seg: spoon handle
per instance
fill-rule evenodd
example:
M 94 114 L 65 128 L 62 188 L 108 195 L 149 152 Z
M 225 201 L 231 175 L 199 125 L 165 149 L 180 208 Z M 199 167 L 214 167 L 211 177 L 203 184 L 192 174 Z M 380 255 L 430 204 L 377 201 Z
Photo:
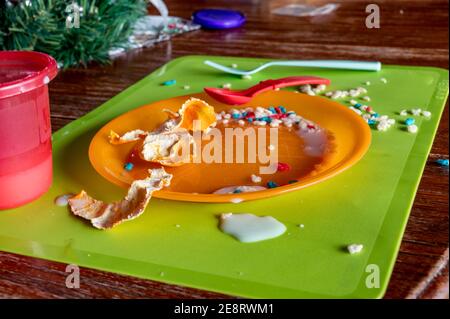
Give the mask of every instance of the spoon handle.
M 240 93 L 246 96 L 251 97 L 257 94 L 270 90 L 274 90 L 274 89 L 292 86 L 297 86 L 307 84 L 317 85 L 322 84 L 329 85 L 331 80 L 327 79 L 313 76 L 291 76 L 293 77 L 288 77 L 276 79 L 275 80 L 271 79 L 263 81 L 258 84 L 247 89 Z
M 377 71 L 381 71 L 381 63 L 376 61 L 375 62 L 369 61 L 362 61 L 340 60 L 295 60 L 291 61 L 275 61 L 267 63 L 264 67 L 271 66 L 290 66 L 309 67 L 326 68 L 339 69 L 358 70 Z

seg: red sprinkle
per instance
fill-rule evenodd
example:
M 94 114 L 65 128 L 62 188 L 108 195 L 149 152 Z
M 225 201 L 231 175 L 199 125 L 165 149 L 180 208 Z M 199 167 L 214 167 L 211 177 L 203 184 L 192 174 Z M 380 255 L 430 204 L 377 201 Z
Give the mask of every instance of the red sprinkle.
M 310 129 L 315 129 L 316 128 L 315 125 L 311 124 L 307 124 L 307 128 Z
M 282 172 L 291 170 L 290 169 L 290 168 L 289 164 L 280 162 L 277 165 L 277 171 Z
M 371 106 L 367 107 L 366 111 L 368 112 L 372 112 L 372 108 L 370 107 Z
M 135 163 L 135 160 L 139 158 L 138 150 L 137 149 L 133 149 L 129 154 L 126 161 L 128 163 Z
M 254 112 L 247 112 L 246 117 L 247 118 L 254 118 L 255 116 Z

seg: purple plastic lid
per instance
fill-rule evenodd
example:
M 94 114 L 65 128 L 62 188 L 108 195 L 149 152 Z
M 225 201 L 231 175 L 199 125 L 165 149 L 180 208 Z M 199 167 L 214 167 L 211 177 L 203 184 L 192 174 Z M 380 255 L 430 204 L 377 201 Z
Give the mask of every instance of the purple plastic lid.
M 193 13 L 193 22 L 202 26 L 207 29 L 224 29 L 235 28 L 240 26 L 245 23 L 246 20 L 244 15 L 239 11 L 220 9 L 203 9 L 197 11 Z

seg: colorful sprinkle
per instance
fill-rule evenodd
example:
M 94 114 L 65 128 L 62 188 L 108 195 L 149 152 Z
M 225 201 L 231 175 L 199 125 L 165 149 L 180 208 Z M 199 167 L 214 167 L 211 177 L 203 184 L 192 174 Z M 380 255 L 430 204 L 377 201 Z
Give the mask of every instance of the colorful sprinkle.
M 409 126 L 415 124 L 415 119 L 413 118 L 408 118 L 405 120 L 405 124 Z
M 171 86 L 175 84 L 176 84 L 176 80 L 174 79 L 170 80 L 168 80 L 162 83 L 163 86 Z
M 437 159 L 436 162 L 439 165 L 445 167 L 449 167 L 449 159 Z
M 127 162 L 124 166 L 124 168 L 126 171 L 130 171 L 132 170 L 134 166 L 133 163 Z
M 290 169 L 290 168 L 289 164 L 280 162 L 277 165 L 277 171 L 282 172 L 289 171 Z
M 267 187 L 270 188 L 275 188 L 279 186 L 275 183 L 276 182 L 271 181 L 270 181 L 267 183 Z

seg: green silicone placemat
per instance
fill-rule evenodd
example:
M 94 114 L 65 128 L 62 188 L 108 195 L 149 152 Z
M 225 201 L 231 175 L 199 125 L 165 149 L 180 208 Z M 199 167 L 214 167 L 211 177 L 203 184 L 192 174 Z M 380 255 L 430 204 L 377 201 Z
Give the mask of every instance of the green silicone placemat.
M 419 67 L 384 66 L 380 73 L 298 68 L 271 67 L 247 80 L 218 72 L 204 65 L 203 60 L 209 59 L 226 64 L 237 63 L 240 68 L 252 68 L 267 60 L 261 59 L 187 56 L 168 63 L 92 112 L 53 134 L 54 182 L 50 191 L 40 199 L 22 208 L 0 212 L 0 250 L 167 282 L 247 297 L 296 298 L 307 297 L 338 298 L 377 298 L 384 294 L 395 260 L 414 197 L 448 93 L 448 72 L 442 69 Z M 369 152 L 357 165 L 336 177 L 309 188 L 277 197 L 238 204 L 202 204 L 153 199 L 144 215 L 109 231 L 98 231 L 69 213 L 67 208 L 54 206 L 53 199 L 58 195 L 85 189 L 92 195 L 104 200 L 117 200 L 126 192 L 103 180 L 93 169 L 88 161 L 87 150 L 91 138 L 100 127 L 119 114 L 152 101 L 201 91 L 204 86 L 217 86 L 228 81 L 235 88 L 243 88 L 264 79 L 303 74 L 329 77 L 333 84 L 330 89 L 349 89 L 370 80 L 369 94 L 376 111 L 400 119 L 395 113 L 404 108 L 419 107 L 433 112 L 431 119 L 417 118 L 419 134 L 408 134 L 399 125 L 386 132 L 373 131 L 373 140 Z M 219 231 L 217 215 L 224 212 L 243 212 L 274 216 L 288 227 L 287 232 L 279 238 L 252 244 L 243 244 Z M 344 250 L 349 243 L 364 243 L 364 251 L 358 255 L 350 255 Z M 177 84 L 170 87 L 162 87 L 160 82 L 176 78 Z M 373 266 L 379 269 L 379 288 L 373 276 Z M 379 81 L 383 76 L 389 81 L 386 85 Z M 190 90 L 184 90 L 182 85 L 190 85 Z M 376 286 L 367 286 L 366 281 Z

